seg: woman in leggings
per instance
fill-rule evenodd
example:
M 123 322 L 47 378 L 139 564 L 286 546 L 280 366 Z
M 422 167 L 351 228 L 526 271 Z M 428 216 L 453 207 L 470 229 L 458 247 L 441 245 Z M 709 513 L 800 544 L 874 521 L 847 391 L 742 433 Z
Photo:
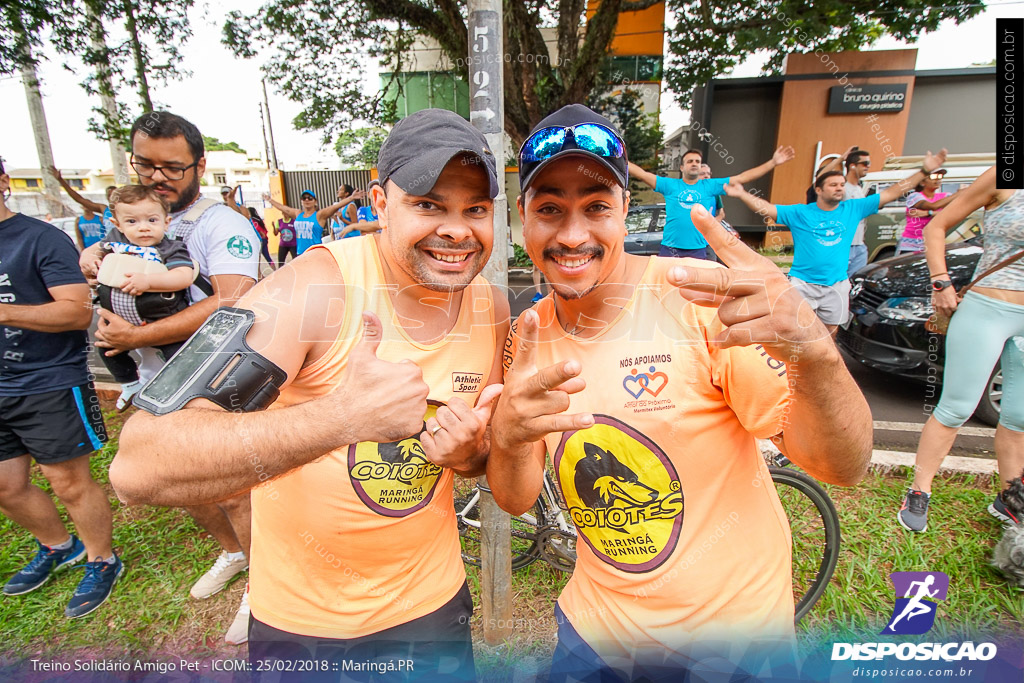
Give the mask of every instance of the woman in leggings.
M 897 516 L 901 526 L 918 533 L 927 529 L 927 515 L 933 477 L 953 444 L 959 428 L 972 415 L 988 386 L 990 374 L 1001 358 L 1003 377 L 1003 393 L 995 443 L 1000 478 L 1008 483 L 1021 476 L 1024 465 L 1024 258 L 979 281 L 958 304 L 945 261 L 945 234 L 979 207 L 984 207 L 984 252 L 971 279 L 999 262 L 1024 250 L 1024 191 L 996 189 L 996 169 L 992 167 L 927 224 L 924 231 L 926 257 L 933 285 L 932 302 L 937 311 L 953 314 L 946 341 L 944 375 L 940 401 L 924 427 L 917 451 L 914 481 Z M 1001 492 L 989 507 L 989 513 L 1005 522 L 1018 522 L 1014 513 L 1005 507 Z

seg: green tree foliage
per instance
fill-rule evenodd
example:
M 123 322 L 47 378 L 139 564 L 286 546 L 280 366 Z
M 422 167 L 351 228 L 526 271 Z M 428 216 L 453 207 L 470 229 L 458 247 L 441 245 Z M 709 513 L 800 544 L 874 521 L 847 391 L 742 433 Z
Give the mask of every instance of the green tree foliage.
M 376 166 L 380 148 L 388 134 L 387 130 L 377 127 L 363 127 L 344 131 L 339 136 L 335 144 L 335 150 L 343 164 L 358 168 L 370 168 Z
M 656 115 L 644 113 L 641 93 L 635 89 L 625 88 L 606 94 L 600 94 L 596 92 L 587 98 L 586 104 L 616 124 L 623 136 L 629 159 L 640 166 L 647 167 L 653 165 L 663 138 L 663 132 Z
M 238 143 L 232 141 L 228 142 L 222 142 L 217 138 L 203 135 L 204 146 L 206 151 L 231 151 L 247 155 L 247 151 L 240 147 Z
M 984 11 L 984 3 L 954 3 L 932 0 L 818 0 L 812 3 L 802 0 L 667 0 L 667 7 L 675 18 L 675 26 L 668 27 L 669 47 L 665 79 L 683 106 L 688 105 L 694 87 L 726 74 L 751 55 L 764 50 L 770 57 L 764 69 L 765 75 L 779 73 L 785 56 L 794 52 L 834 52 L 861 49 L 869 46 L 886 34 L 902 40 L 914 41 L 923 33 L 935 30 L 942 21 L 949 19 L 959 23 Z
M 306 105 L 294 123 L 298 128 L 323 131 L 328 141 L 357 121 L 386 122 L 389 116 L 381 91 L 367 96 L 361 87 L 366 60 L 381 59 L 393 73 L 401 72 L 414 33 L 435 39 L 457 74 L 468 76 L 467 3 L 457 0 L 269 0 L 257 11 L 250 14 L 231 12 L 224 28 L 224 41 L 238 56 L 254 57 L 260 44 L 272 45 L 264 70 L 269 80 L 291 99 Z M 562 105 L 582 101 L 595 86 L 621 11 L 642 9 L 656 4 L 658 0 L 604 0 L 588 18 L 586 0 L 564 0 L 554 5 L 546 0 L 518 0 L 504 4 L 505 60 L 505 129 L 517 144 L 543 116 Z M 558 58 L 553 60 L 541 30 L 545 25 L 556 28 Z
M 119 98 L 114 118 L 98 107 L 94 108 L 97 117 L 90 120 L 90 130 L 103 139 L 125 139 L 132 120 L 137 114 L 154 109 L 150 84 L 184 78 L 189 73 L 181 69 L 182 57 L 180 48 L 191 36 L 187 14 L 194 0 L 19 0 L 3 3 L 0 10 L 0 73 L 14 73 L 24 60 L 23 45 L 41 46 L 44 36 L 60 55 L 80 58 L 88 70 L 82 86 L 90 95 L 97 95 L 102 91 L 114 97 L 125 88 L 136 92 L 138 108 L 126 104 L 127 98 Z M 70 64 L 65 63 L 65 69 L 75 70 Z

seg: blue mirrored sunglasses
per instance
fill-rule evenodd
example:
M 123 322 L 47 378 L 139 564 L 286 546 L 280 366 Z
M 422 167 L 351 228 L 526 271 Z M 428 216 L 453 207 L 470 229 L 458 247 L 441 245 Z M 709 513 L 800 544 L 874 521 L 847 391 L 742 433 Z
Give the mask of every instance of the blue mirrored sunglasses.
M 520 151 L 520 161 L 527 163 L 535 163 L 551 157 L 562 151 L 568 136 L 572 135 L 577 148 L 594 154 L 601 157 L 620 158 L 624 156 L 623 142 L 614 131 L 600 124 L 585 123 L 567 127 L 559 126 L 544 128 L 531 135 L 524 143 Z

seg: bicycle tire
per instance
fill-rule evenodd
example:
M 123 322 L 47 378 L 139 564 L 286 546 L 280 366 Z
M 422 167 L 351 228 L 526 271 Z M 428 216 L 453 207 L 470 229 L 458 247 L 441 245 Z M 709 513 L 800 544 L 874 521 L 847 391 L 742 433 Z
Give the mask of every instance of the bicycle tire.
M 513 571 L 526 567 L 539 559 L 540 555 L 536 537 L 537 526 L 521 515 L 511 517 L 512 530 L 511 543 L 512 547 L 511 567 Z M 465 523 L 462 517 L 457 515 L 463 562 L 475 566 L 481 566 L 480 549 L 481 536 L 479 528 Z M 464 510 L 477 489 L 472 481 L 457 478 L 455 484 L 454 508 L 457 513 Z M 464 516 L 472 521 L 479 522 L 479 506 Z M 529 513 L 535 520 L 541 518 L 539 507 L 536 503 Z
M 839 518 L 833 503 L 825 490 L 811 477 L 801 472 L 769 466 L 769 471 L 790 524 L 793 546 L 793 585 L 795 604 L 795 622 L 799 622 L 814 606 L 824 593 L 833 574 L 839 557 L 841 538 Z M 815 513 L 807 514 L 812 505 Z

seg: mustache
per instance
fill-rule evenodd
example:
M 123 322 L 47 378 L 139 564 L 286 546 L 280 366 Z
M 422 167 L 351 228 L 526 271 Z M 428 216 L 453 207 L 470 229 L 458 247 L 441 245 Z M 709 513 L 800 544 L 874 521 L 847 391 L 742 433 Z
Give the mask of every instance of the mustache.
M 154 190 L 163 190 L 172 192 L 176 192 L 175 188 L 171 186 L 161 182 L 162 183 L 158 183 L 148 186 Z
M 544 257 L 549 259 L 560 258 L 587 257 L 587 256 L 600 257 L 605 253 L 604 247 L 597 245 L 572 248 L 574 249 L 549 247 L 544 249 L 542 253 Z

